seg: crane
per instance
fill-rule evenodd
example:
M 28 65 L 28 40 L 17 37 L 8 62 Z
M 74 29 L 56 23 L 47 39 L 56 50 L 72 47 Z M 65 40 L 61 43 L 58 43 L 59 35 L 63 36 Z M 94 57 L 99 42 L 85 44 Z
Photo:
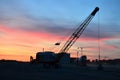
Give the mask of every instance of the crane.
M 85 20 L 74 32 L 69 38 L 65 44 L 56 56 L 55 55 L 53 52 L 37 52 L 36 57 L 36 59 L 32 59 L 34 58 L 30 57 L 30 62 L 33 63 L 43 63 L 43 65 L 44 65 L 58 66 L 58 64 L 63 56 L 64 56 L 64 53 L 65 55 L 70 48 L 76 41 L 80 36 L 83 32 L 92 19 L 99 10 L 99 9 L 97 6 L 92 12 Z M 54 45 L 58 45 L 61 43 L 57 43 Z
M 84 21 L 74 32 L 69 38 L 66 42 L 62 48 L 59 52 L 60 53 L 66 53 L 76 41 L 81 35 L 90 22 L 98 11 L 99 11 L 99 7 L 96 7 L 92 12 Z

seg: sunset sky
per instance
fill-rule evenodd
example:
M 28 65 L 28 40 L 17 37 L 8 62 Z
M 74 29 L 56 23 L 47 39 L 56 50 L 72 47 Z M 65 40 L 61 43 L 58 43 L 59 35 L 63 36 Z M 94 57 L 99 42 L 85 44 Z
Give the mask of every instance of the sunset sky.
M 79 47 L 83 47 L 83 54 L 87 55 L 89 60 L 90 59 L 94 59 L 98 58 L 99 50 L 100 47 L 100 51 L 101 57 L 102 59 L 106 58 L 109 59 L 120 58 L 120 5 L 120 0 L 0 0 L 0 59 L 9 59 L 14 60 L 29 61 L 29 57 L 33 55 L 35 59 L 36 52 L 44 50 L 43 49 L 44 47 L 45 51 L 52 51 L 57 53 L 62 47 L 69 37 L 74 31 L 78 26 L 80 24 L 81 24 L 94 9 L 95 7 L 99 7 L 100 8 L 99 12 L 98 12 L 90 23 L 85 30 L 82 35 L 72 47 L 70 48 L 69 53 L 71 53 L 71 57 L 76 57 L 77 49 Z M 61 42 L 61 46 L 57 46 L 53 45 L 57 42 Z M 98 39 L 98 34 L 100 37 L 100 39 Z

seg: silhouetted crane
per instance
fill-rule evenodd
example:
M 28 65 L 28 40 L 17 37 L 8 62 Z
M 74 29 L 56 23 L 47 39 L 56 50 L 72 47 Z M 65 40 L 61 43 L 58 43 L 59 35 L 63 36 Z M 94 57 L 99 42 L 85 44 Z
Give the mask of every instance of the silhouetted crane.
M 80 36 L 83 32 L 94 16 L 95 16 L 96 12 L 100 11 L 99 10 L 99 9 L 97 6 L 93 11 L 87 18 L 86 20 L 85 18 L 85 20 L 74 32 L 67 41 L 60 51 L 57 55 L 56 57 L 54 53 L 53 55 L 53 52 L 37 52 L 36 57 L 37 58 L 33 60 L 31 57 L 31 63 L 43 63 L 45 65 L 49 65 L 58 66 L 58 64 L 63 56 L 64 56 L 64 53 L 65 55 L 70 48 L 76 41 Z M 60 45 L 60 43 L 55 43 L 55 45 Z

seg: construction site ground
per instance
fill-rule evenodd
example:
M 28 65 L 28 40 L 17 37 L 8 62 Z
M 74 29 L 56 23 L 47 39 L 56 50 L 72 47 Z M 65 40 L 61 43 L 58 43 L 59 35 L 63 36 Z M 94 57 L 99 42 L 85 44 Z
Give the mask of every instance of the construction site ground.
M 89 64 L 85 67 L 82 67 L 78 65 L 78 66 L 75 64 L 65 64 L 60 66 L 62 67 L 55 69 L 57 68 L 43 68 L 41 64 L 33 64 L 27 63 L 11 62 L 3 62 L 1 63 L 0 64 L 0 80 L 120 80 L 120 65 L 103 65 L 103 70 L 97 70 L 97 65 Z

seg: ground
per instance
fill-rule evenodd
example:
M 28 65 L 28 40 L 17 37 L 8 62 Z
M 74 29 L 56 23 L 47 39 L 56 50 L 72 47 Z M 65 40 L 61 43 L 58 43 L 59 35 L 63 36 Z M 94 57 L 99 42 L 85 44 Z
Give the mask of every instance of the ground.
M 3 62 L 1 63 L 0 64 L 0 80 L 120 80 L 120 65 L 104 65 L 104 69 L 102 70 L 97 70 L 97 65 L 89 65 L 86 67 L 81 67 L 74 64 L 61 65 L 61 68 L 56 69 L 54 68 L 49 68 L 47 69 L 42 67 L 41 64 L 32 64 L 26 63 L 10 62 Z

